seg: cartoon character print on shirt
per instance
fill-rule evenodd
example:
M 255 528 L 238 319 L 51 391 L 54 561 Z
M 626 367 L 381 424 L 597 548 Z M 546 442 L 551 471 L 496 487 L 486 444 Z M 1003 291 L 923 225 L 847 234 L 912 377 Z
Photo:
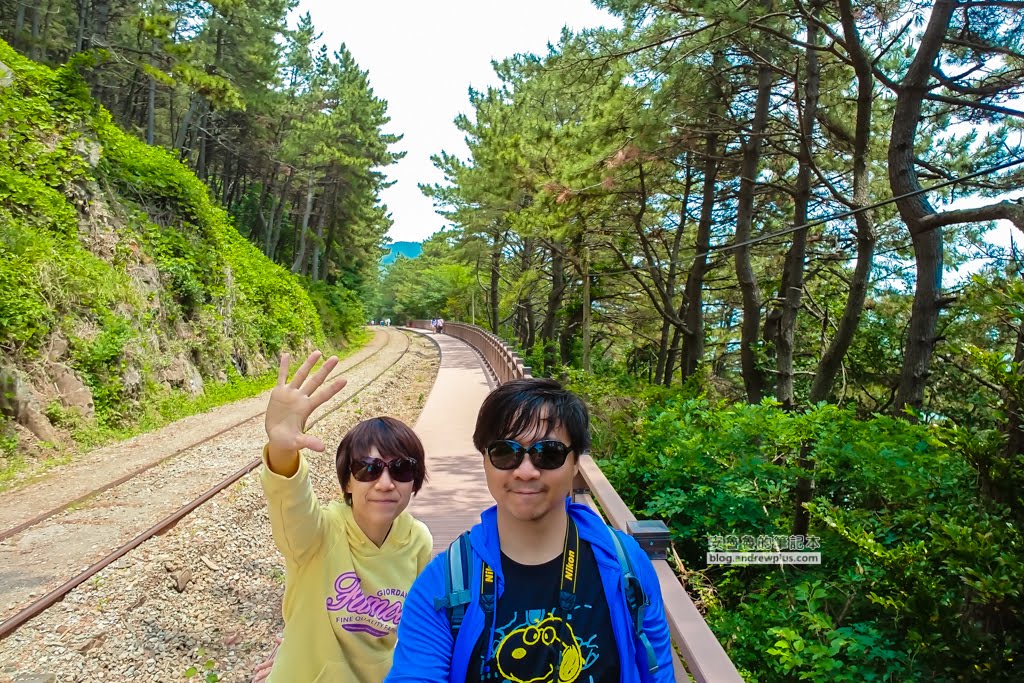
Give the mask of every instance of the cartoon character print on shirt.
M 506 635 L 499 644 L 495 654 L 495 660 L 500 674 L 510 681 L 517 683 L 571 683 L 577 680 L 584 661 L 580 646 L 570 625 L 557 617 L 550 615 L 541 621 L 514 630 Z M 538 675 L 519 670 L 534 659 L 548 660 L 549 670 Z
M 396 588 L 385 588 L 377 591 L 375 595 L 368 595 L 363 592 L 360 579 L 354 571 L 348 571 L 339 575 L 334 583 L 335 596 L 326 598 L 326 610 L 339 613 L 334 619 L 343 629 L 350 632 L 364 632 L 377 637 L 383 637 L 394 631 L 400 622 L 406 591 Z
M 599 658 L 599 654 L 593 638 L 582 641 L 576 636 L 570 622 L 544 610 L 529 610 L 517 614 L 511 622 L 496 630 L 496 640 L 498 644 L 494 652 L 494 663 L 501 680 L 517 683 L 572 683 L 587 680 L 580 675 Z

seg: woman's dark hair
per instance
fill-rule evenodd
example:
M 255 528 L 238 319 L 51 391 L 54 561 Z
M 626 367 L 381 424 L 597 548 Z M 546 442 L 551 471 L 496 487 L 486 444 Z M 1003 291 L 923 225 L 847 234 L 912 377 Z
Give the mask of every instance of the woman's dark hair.
M 536 431 L 549 433 L 560 425 L 565 428 L 571 440 L 570 446 L 575 459 L 590 449 L 589 415 L 585 404 L 576 394 L 566 389 L 556 380 L 541 378 L 525 378 L 506 382 L 491 392 L 484 400 L 479 411 L 473 438 L 475 448 L 481 452 L 495 440 L 514 438 L 520 434 Z
M 351 477 L 351 463 L 352 459 L 367 456 L 375 446 L 384 461 L 402 456 L 413 458 L 416 462 L 413 489 L 414 494 L 419 491 L 426 478 L 424 449 L 419 438 L 408 425 L 397 419 L 385 416 L 364 420 L 352 428 L 344 437 L 339 445 L 336 456 L 336 469 L 339 481 L 344 492 Z M 351 494 L 344 493 L 345 502 L 351 506 L 352 501 Z

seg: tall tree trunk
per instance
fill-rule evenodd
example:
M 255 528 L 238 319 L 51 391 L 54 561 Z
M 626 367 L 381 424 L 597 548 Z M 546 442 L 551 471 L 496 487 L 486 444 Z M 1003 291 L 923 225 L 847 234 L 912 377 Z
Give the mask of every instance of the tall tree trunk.
M 209 114 L 208 109 L 200 117 L 200 122 L 195 133 L 198 137 L 198 152 L 195 172 L 200 180 L 207 181 L 207 149 Z
M 916 262 L 916 288 L 904 351 L 903 364 L 894 409 L 900 411 L 906 406 L 919 409 L 922 405 L 929 373 L 941 303 L 943 254 L 943 237 L 941 229 L 923 230 L 922 218 L 936 212 L 923 194 L 897 200 L 897 206 L 911 236 Z M 888 153 L 890 186 L 895 197 L 921 189 L 915 165 L 915 140 L 932 67 L 936 60 L 956 4 L 956 0 L 937 0 L 917 52 L 898 90 Z
M 532 349 L 536 342 L 536 316 L 532 299 L 526 303 L 526 317 L 527 331 L 526 342 L 523 347 L 526 349 Z
M 536 336 L 536 327 L 534 303 L 530 293 L 520 290 L 518 304 L 519 308 L 523 313 L 523 328 L 521 332 L 521 345 L 526 353 L 532 352 Z M 533 268 L 532 264 L 534 253 L 534 238 L 524 236 L 521 254 L 520 269 L 521 273 L 529 272 Z
M 318 215 L 316 233 L 316 240 L 313 251 L 311 261 L 311 281 L 316 282 L 321 280 L 320 269 L 320 258 L 324 237 L 325 217 L 327 213 L 327 205 L 322 205 Z
M 893 408 L 899 412 L 906 406 L 917 410 L 922 407 L 935 345 L 938 320 L 944 302 L 942 289 L 943 247 L 942 229 L 947 226 L 971 222 L 1007 219 L 1024 231 L 1024 206 L 1008 200 L 976 207 L 937 212 L 923 195 L 904 196 L 921 188 L 916 169 L 915 144 L 924 99 L 929 90 L 929 84 L 954 12 L 958 6 L 957 0 L 936 0 L 916 54 L 896 90 L 897 95 L 888 155 L 890 185 L 898 207 L 911 235 L 917 266 L 916 286 L 899 385 Z
M 314 183 L 313 178 L 310 174 L 307 181 L 307 187 L 305 205 L 301 226 L 299 233 L 299 242 L 296 255 L 291 268 L 291 273 L 300 273 L 303 269 L 305 264 L 307 245 L 307 231 L 312 210 L 314 197 Z
M 541 339 L 544 349 L 544 369 L 546 370 L 554 366 L 556 362 L 556 352 L 555 339 L 557 320 L 566 286 L 564 268 L 564 258 L 560 246 L 553 243 L 550 245 L 551 259 L 551 284 L 541 331 Z
M 768 50 L 762 46 L 755 50 L 755 61 L 757 65 L 757 91 L 750 131 L 742 143 L 741 179 L 738 193 L 735 241 L 739 245 L 735 251 L 735 269 L 742 300 L 743 315 L 740 352 L 743 380 L 748 402 L 757 403 L 762 400 L 764 389 L 764 380 L 757 358 L 757 345 L 759 337 L 762 299 L 756 275 L 753 269 L 749 245 L 742 244 L 751 239 L 752 231 L 754 196 L 762 146 L 767 125 L 773 77 Z M 770 0 L 762 4 L 770 5 Z
M 502 231 L 496 230 L 493 239 L 489 262 L 488 315 L 488 324 L 492 333 L 499 334 L 500 279 L 500 269 L 504 244 L 504 239 L 500 236 Z
M 185 155 L 184 145 L 190 130 L 192 120 L 201 106 L 202 98 L 197 95 L 192 95 L 189 106 L 181 122 L 173 143 L 173 149 L 180 151 L 179 158 L 184 159 Z
M 703 171 L 702 204 L 694 244 L 695 253 L 687 277 L 682 304 L 685 308 L 684 319 L 682 355 L 680 362 L 681 377 L 683 381 L 695 374 L 704 354 L 704 316 L 702 296 L 709 248 L 719 164 L 718 133 L 714 131 L 718 121 L 709 119 L 709 131 L 705 139 L 705 157 Z M 722 106 L 720 96 L 717 103 L 712 103 L 712 114 L 716 120 Z M 721 96 L 721 90 L 716 81 L 714 89 Z
M 673 328 L 670 320 L 663 317 L 661 327 L 656 353 L 654 375 L 654 384 L 669 384 L 671 380 L 670 375 L 671 371 L 666 369 L 668 357 L 669 346 L 671 342 L 671 332 Z
M 681 346 L 683 338 L 683 332 L 681 328 L 677 326 L 673 328 L 672 339 L 670 343 L 669 352 L 666 361 L 666 366 L 665 375 L 663 383 L 666 387 L 671 386 L 677 363 L 678 363 L 681 351 Z
M 338 229 L 344 227 L 343 217 L 338 217 L 338 199 L 341 192 L 340 181 L 333 183 L 323 191 L 324 213 L 329 223 L 328 233 L 323 244 L 324 256 L 322 263 L 323 279 L 329 279 L 330 268 L 334 258 L 334 248 L 338 241 Z
M 88 24 L 88 20 L 91 9 L 91 2 L 88 0 L 76 0 L 76 4 L 77 20 L 75 38 L 75 53 L 79 53 L 88 48 L 87 40 Z
M 797 320 L 803 293 L 807 237 L 807 227 L 795 232 L 787 258 L 786 275 L 783 279 L 788 288 L 780 293 L 783 302 L 778 341 L 776 390 L 777 399 L 785 410 L 792 410 L 795 406 L 794 375 L 794 352 Z M 806 24 L 806 50 L 805 54 L 807 77 L 800 126 L 800 146 L 794 208 L 795 226 L 806 225 L 811 192 L 811 176 L 812 148 L 817 114 L 820 74 L 817 50 L 819 32 L 818 21 L 822 0 L 812 0 Z M 815 487 L 815 462 L 811 457 L 812 443 L 803 444 L 798 462 L 799 475 L 795 484 L 792 535 L 808 536 L 810 517 L 806 505 L 813 498 Z
M 26 11 L 28 0 L 16 0 L 17 2 L 14 30 L 15 43 L 18 48 L 24 51 L 26 47 L 23 34 L 24 30 Z
M 784 279 L 785 289 L 779 292 L 782 305 L 776 357 L 776 398 L 785 410 L 795 408 L 794 358 L 797 320 L 802 301 L 807 242 L 807 227 L 795 232 L 787 256 Z M 820 75 L 817 46 L 819 33 L 818 18 L 820 7 L 818 0 L 814 0 L 810 7 L 811 13 L 806 22 L 806 38 L 807 46 L 805 52 L 806 76 L 803 110 L 801 114 L 797 180 L 796 184 L 793 221 L 795 226 L 805 225 L 808 220 L 808 208 L 811 196 L 812 151 L 817 115 Z M 794 89 L 795 93 L 799 91 L 798 84 Z
M 148 78 L 146 118 L 146 136 L 147 144 L 151 145 L 155 144 L 156 95 L 157 85 L 154 77 L 151 74 Z M 153 40 L 151 46 L 151 48 L 155 54 L 157 48 L 157 41 Z
M 680 252 L 686 230 L 688 210 L 693 184 L 693 170 L 691 154 L 687 152 L 685 156 L 686 174 L 684 184 L 684 189 L 679 211 L 679 223 L 674 233 L 666 255 L 668 270 L 664 283 L 664 304 L 667 315 L 662 316 L 663 322 L 662 331 L 657 356 L 655 376 L 655 383 L 670 386 L 674 356 L 669 333 L 675 331 L 671 338 L 676 340 L 680 323 L 680 316 L 676 311 L 674 302 L 677 294 L 677 280 L 680 268 Z M 679 306 L 681 312 L 685 304 L 685 294 Z
M 582 345 L 581 356 L 581 367 L 583 371 L 590 372 L 591 368 L 590 356 L 591 352 L 591 304 L 590 281 L 590 260 L 589 247 L 583 246 L 581 256 L 582 295 L 581 318 L 581 341 Z
M 45 61 L 48 52 L 46 49 L 49 33 L 49 21 L 53 0 L 47 0 L 44 8 L 42 2 L 37 2 L 34 7 L 34 12 L 32 22 L 32 48 L 29 56 L 36 61 Z
M 826 400 L 831 392 L 843 360 L 852 342 L 864 308 L 873 262 L 875 235 L 872 215 L 865 210 L 855 214 L 857 252 L 856 263 L 848 290 L 846 303 L 836 331 L 818 364 L 809 393 L 809 402 L 813 404 Z M 839 0 L 839 12 L 847 50 L 857 77 L 857 106 L 852 164 L 853 168 L 853 204 L 857 209 L 870 203 L 868 166 L 874 82 L 871 60 L 862 45 L 857 27 L 851 0 Z
M 1002 459 L 1007 463 L 1019 463 L 1024 451 L 1024 408 L 1018 398 L 1020 392 L 1010 391 L 1006 403 L 1006 422 L 1004 428 L 1007 437 Z M 1008 504 L 1012 499 L 1013 493 L 1018 492 L 1024 476 L 1019 467 L 1012 467 L 1010 481 L 1000 481 L 995 485 L 994 498 Z M 1017 369 L 1017 382 L 1024 380 L 1024 328 L 1018 327 L 1013 363 Z M 1024 512 L 1016 505 L 1015 511 L 1019 519 L 1024 516 Z
M 295 172 L 290 172 L 286 175 L 284 184 L 280 191 L 276 193 L 272 197 L 264 251 L 266 256 L 272 260 L 276 260 L 275 257 L 280 237 L 284 206 L 287 202 L 293 180 L 295 176 Z M 272 183 L 276 177 L 277 167 L 275 167 L 275 174 L 272 178 Z M 269 191 L 273 192 L 272 184 Z
M 277 253 L 283 228 L 284 214 L 285 207 L 288 203 L 288 199 L 290 192 L 291 184 L 296 174 L 292 170 L 286 178 L 284 186 L 277 197 L 277 204 L 272 213 L 271 224 L 272 229 L 268 257 L 272 260 L 277 260 Z
M 110 0 L 93 0 L 93 11 L 92 34 L 90 41 L 90 46 L 106 46 L 108 34 L 108 25 L 110 10 Z
M 267 197 L 270 196 L 271 189 L 276 182 L 276 177 L 281 165 L 280 163 L 275 163 L 273 170 L 269 171 L 267 175 L 263 180 L 263 184 L 260 197 L 257 203 L 257 216 L 261 230 L 258 235 L 262 248 L 263 253 L 269 257 L 270 242 L 272 233 L 273 214 L 276 207 L 275 202 L 277 195 L 271 196 L 271 201 L 269 215 L 264 213 Z
M 568 366 L 572 364 L 572 342 L 579 338 L 579 332 L 582 320 L 582 307 L 577 305 L 572 305 L 567 307 L 571 315 L 565 317 L 558 336 L 559 346 L 559 361 L 561 365 Z

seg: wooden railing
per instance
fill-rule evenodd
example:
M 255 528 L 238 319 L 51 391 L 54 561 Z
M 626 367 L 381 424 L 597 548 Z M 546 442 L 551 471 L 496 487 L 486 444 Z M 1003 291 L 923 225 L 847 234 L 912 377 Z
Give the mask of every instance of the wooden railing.
M 742 683 L 742 678 L 714 634 L 710 629 L 668 562 L 660 559 L 652 559 L 659 581 L 673 643 L 678 653 L 673 653 L 676 680 L 703 683 Z M 628 532 L 628 524 L 636 519 L 590 455 L 585 454 L 579 459 L 580 471 L 574 486 L 574 498 L 597 511 L 610 524 L 616 528 Z M 445 322 L 445 333 L 463 340 L 478 350 L 490 366 L 499 382 L 530 376 L 530 370 L 510 347 L 493 334 L 472 325 Z M 430 321 L 412 321 L 411 327 L 431 330 Z
M 476 326 L 466 324 L 446 322 L 444 326 L 444 334 L 463 340 L 479 352 L 500 384 L 512 379 L 531 376 L 529 366 L 525 366 L 521 358 L 503 341 L 495 335 Z M 422 320 L 414 320 L 408 326 L 419 329 L 432 329 L 430 321 Z

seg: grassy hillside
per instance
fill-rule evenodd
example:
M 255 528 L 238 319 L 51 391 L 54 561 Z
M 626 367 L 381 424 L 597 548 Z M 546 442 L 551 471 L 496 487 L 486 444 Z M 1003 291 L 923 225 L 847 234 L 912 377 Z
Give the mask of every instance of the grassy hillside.
M 191 405 L 254 391 L 263 384 L 279 349 L 300 350 L 327 342 L 317 307 L 296 277 L 269 260 L 237 232 L 225 211 L 213 203 L 204 184 L 166 150 L 148 146 L 113 125 L 109 113 L 95 104 L 74 62 L 55 70 L 28 61 L 0 40 L 0 262 L 0 410 L 0 479 L 24 462 L 24 456 L 64 453 L 78 442 L 132 429 L 182 410 L 182 396 L 193 397 Z M 322 303 L 333 295 L 328 291 L 317 297 Z

